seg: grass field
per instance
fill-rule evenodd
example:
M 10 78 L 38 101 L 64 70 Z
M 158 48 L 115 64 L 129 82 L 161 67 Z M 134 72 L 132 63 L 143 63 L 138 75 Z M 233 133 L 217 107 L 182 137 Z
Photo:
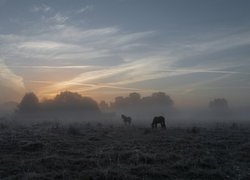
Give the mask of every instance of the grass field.
M 242 127 L 231 129 L 227 127 L 221 128 L 180 128 L 170 127 L 165 130 L 161 129 L 151 130 L 150 128 L 130 127 L 116 127 L 110 126 L 82 124 L 63 125 L 56 123 L 42 123 L 31 126 L 15 126 L 2 123 L 0 126 L 0 179 L 92 179 L 105 179 L 109 180 L 116 179 L 212 179 L 250 179 L 250 128 Z

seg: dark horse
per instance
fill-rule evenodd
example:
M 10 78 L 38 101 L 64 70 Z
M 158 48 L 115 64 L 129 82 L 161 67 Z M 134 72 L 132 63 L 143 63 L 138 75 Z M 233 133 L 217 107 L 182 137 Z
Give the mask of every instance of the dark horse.
M 130 125 L 132 120 L 132 118 L 128 116 L 126 116 L 122 114 L 121 117 L 123 120 L 125 124 L 126 125 Z
M 162 129 L 163 128 L 166 128 L 165 122 L 165 118 L 162 116 L 157 116 L 155 117 L 154 118 L 152 124 L 152 128 L 157 128 L 157 124 L 161 124 Z

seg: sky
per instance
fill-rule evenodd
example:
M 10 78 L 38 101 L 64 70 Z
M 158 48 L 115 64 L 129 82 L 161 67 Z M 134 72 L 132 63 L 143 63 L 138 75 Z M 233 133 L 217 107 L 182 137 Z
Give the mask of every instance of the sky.
M 90 96 L 98 101 L 103 100 L 111 101 L 117 96 L 124 96 L 132 92 L 137 92 L 145 96 L 160 91 L 165 92 L 172 97 L 176 106 L 205 106 L 214 98 L 226 98 L 232 106 L 250 106 L 250 89 L 250 1 L 244 0 L 122 0 L 15 0 L 0 0 L 0 103 L 8 101 L 19 101 L 26 92 L 34 91 L 40 99 L 51 98 L 61 91 L 69 90 L 80 93 L 85 96 Z

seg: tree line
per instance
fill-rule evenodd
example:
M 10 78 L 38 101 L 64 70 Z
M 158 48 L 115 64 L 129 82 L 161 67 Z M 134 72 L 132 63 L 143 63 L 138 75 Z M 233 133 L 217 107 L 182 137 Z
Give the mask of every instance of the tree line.
M 95 100 L 89 97 L 85 97 L 77 93 L 68 91 L 64 91 L 55 96 L 53 99 L 46 99 L 40 102 L 37 96 L 32 92 L 25 94 L 18 106 L 17 113 L 31 113 L 48 111 L 53 112 L 90 112 L 92 113 L 109 112 L 126 113 L 131 115 L 140 114 L 156 114 L 173 113 L 175 109 L 174 102 L 170 96 L 163 92 L 157 92 L 153 93 L 149 96 L 142 97 L 139 93 L 131 93 L 127 96 L 124 97 L 122 96 L 115 97 L 114 101 L 109 103 L 102 101 L 98 104 Z M 209 102 L 209 107 L 212 112 L 216 114 L 224 114 L 229 112 L 229 106 L 227 100 L 224 98 L 217 98 Z
M 77 93 L 72 92 L 68 91 L 64 91 L 54 97 L 56 98 L 51 99 L 47 99 L 40 102 L 39 101 L 38 97 L 32 92 L 28 93 L 25 94 L 20 103 L 18 107 L 17 112 L 22 113 L 31 113 L 45 111 L 55 111 L 53 112 L 60 111 L 66 112 L 69 111 L 78 111 L 95 112 L 100 112 L 98 105 L 96 101 L 89 97 L 84 97 Z

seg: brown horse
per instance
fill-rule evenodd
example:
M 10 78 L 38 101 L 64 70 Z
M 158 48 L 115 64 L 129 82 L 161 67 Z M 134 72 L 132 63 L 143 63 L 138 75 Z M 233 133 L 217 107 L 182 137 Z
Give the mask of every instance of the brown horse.
M 130 125 L 132 121 L 132 118 L 128 116 L 126 116 L 122 114 L 121 117 L 123 120 L 125 125 Z
M 162 116 L 157 116 L 155 117 L 154 118 L 152 124 L 152 128 L 157 128 L 157 124 L 161 124 L 162 129 L 163 128 L 166 128 L 165 122 L 165 118 Z

